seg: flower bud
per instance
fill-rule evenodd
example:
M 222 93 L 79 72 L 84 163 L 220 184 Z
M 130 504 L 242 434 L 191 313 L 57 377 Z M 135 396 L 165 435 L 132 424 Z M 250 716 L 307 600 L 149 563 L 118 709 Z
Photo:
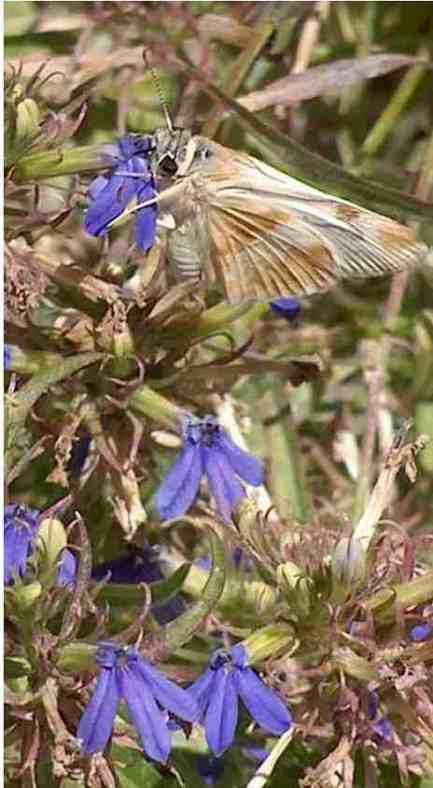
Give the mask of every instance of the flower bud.
M 107 146 L 96 145 L 62 149 L 57 148 L 52 150 L 40 152 L 24 156 L 17 162 L 14 171 L 14 181 L 23 182 L 64 175 L 70 175 L 87 172 L 96 172 L 107 167 L 107 157 L 103 149 Z
M 342 537 L 337 544 L 334 550 L 332 558 L 332 567 L 333 597 L 334 601 L 343 601 L 348 597 L 354 594 L 365 581 L 367 568 L 366 563 L 366 553 L 360 541 L 352 536 L 350 537 Z
M 82 642 L 76 641 L 61 647 L 58 653 L 58 657 L 56 662 L 56 666 L 60 672 L 72 673 L 94 669 L 95 665 L 94 659 L 97 651 L 97 646 Z
M 132 394 L 127 403 L 131 409 L 153 420 L 158 423 L 170 428 L 179 429 L 184 416 L 184 411 L 176 405 L 146 385 L 142 385 Z
M 248 605 L 253 606 L 259 618 L 269 616 L 275 607 L 277 600 L 277 592 L 265 583 L 261 581 L 254 581 L 245 585 L 243 597 Z
M 67 540 L 65 530 L 61 521 L 51 518 L 47 518 L 41 522 L 38 532 L 36 544 L 36 549 L 38 556 L 38 577 L 43 587 L 48 588 L 52 586 L 56 583 L 61 555 L 67 544 Z
M 42 592 L 42 586 L 39 581 L 35 581 L 27 585 L 17 585 L 12 588 L 5 589 L 5 596 L 6 606 L 11 608 L 15 614 L 19 616 L 26 615 L 31 611 L 36 601 L 40 596 Z
M 277 581 L 291 607 L 295 609 L 297 613 L 300 617 L 308 616 L 311 611 L 311 590 L 312 582 L 302 570 L 294 563 L 288 561 L 283 564 L 280 564 L 277 569 Z
M 6 126 L 5 149 L 7 166 L 13 166 L 17 161 L 26 151 L 38 134 L 40 129 L 40 115 L 38 106 L 34 99 L 27 97 L 22 87 L 17 83 L 12 89 L 7 97 L 6 112 Z
M 293 628 L 287 624 L 272 624 L 252 633 L 245 641 L 241 642 L 248 654 L 250 665 L 261 662 L 270 657 L 275 657 L 284 652 L 291 651 L 296 644 Z
M 38 106 L 34 100 L 30 98 L 26 98 L 17 105 L 16 127 L 16 134 L 17 140 L 21 145 L 29 144 L 35 137 L 39 131 L 40 115 Z

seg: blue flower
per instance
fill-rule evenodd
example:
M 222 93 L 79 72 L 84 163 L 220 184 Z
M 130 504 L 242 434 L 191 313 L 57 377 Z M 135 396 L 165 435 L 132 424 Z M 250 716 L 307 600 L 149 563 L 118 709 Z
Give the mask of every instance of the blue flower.
M 247 758 L 253 761 L 258 765 L 260 765 L 266 760 L 270 753 L 265 749 L 261 747 L 255 746 L 251 746 L 247 747 L 242 747 L 242 754 Z
M 61 562 L 59 568 L 57 580 L 58 585 L 65 586 L 73 585 L 75 583 L 77 574 L 77 561 L 75 556 L 69 549 L 65 549 L 62 554 Z
M 295 321 L 301 310 L 301 305 L 297 299 L 292 297 L 282 297 L 272 300 L 270 303 L 271 309 L 279 316 L 283 317 L 290 322 Z
M 180 456 L 170 470 L 157 492 L 157 508 L 162 519 L 168 519 L 180 516 L 186 512 L 194 502 L 198 495 L 201 478 L 205 475 L 218 509 L 225 520 L 229 520 L 232 512 L 246 494 L 237 477 L 254 486 L 262 485 L 264 478 L 264 466 L 257 459 L 237 446 L 213 416 L 207 416 L 200 420 L 188 415 L 185 420 L 183 428 L 183 448 Z
M 224 771 L 224 767 L 219 758 L 205 756 L 197 756 L 197 770 L 203 781 L 207 785 L 214 785 L 221 777 Z
M 171 749 L 171 742 L 165 709 L 179 717 L 192 723 L 198 716 L 197 704 L 186 691 L 169 681 L 162 673 L 152 666 L 133 648 L 124 648 L 113 643 L 102 643 L 97 653 L 96 660 L 101 667 L 94 692 L 78 726 L 77 738 L 81 740 L 83 756 L 104 750 L 111 736 L 118 707 L 121 700 L 126 703 L 131 721 L 137 730 L 145 753 L 151 758 L 162 763 L 166 763 Z
M 33 553 L 36 536 L 39 526 L 40 512 L 23 505 L 13 504 L 5 506 L 4 519 L 4 585 L 11 585 L 18 577 L 22 577 L 25 573 L 28 560 Z
M 4 585 L 12 585 L 18 577 L 23 577 L 26 572 L 28 560 L 33 556 L 37 534 L 42 517 L 40 511 L 20 504 L 12 504 L 5 507 L 4 518 Z M 66 586 L 74 583 L 76 578 L 77 564 L 76 559 L 70 550 L 65 549 L 62 554 L 57 580 L 59 585 Z
M 229 651 L 219 650 L 212 657 L 209 668 L 205 672 L 188 690 L 198 703 L 200 711 L 200 720 L 204 721 L 207 741 L 210 749 L 217 758 L 233 744 L 238 717 L 239 698 L 253 719 L 267 732 L 279 736 L 291 727 L 293 723 L 290 712 L 276 693 L 265 685 L 254 670 L 249 667 L 247 652 L 240 643 Z
M 7 344 L 4 344 L 4 368 L 5 370 L 9 370 L 11 369 L 12 359 L 12 346 Z
M 131 135 L 127 135 L 114 146 L 107 146 L 107 163 L 113 168 L 109 176 L 99 176 L 90 183 L 88 193 L 92 201 L 85 215 L 85 228 L 88 233 L 98 237 L 106 234 L 112 221 L 120 216 L 135 197 L 140 204 L 155 197 L 155 186 L 149 159 L 152 146 L 151 138 Z M 155 238 L 157 209 L 155 204 L 138 210 L 136 216 L 136 241 L 139 248 L 146 252 L 153 246 Z
M 387 717 L 380 716 L 379 709 L 379 697 L 376 691 L 369 691 L 367 701 L 367 711 L 369 719 L 373 721 L 373 728 L 374 732 L 378 737 L 386 742 L 392 741 L 394 737 L 394 729 L 392 724 Z
M 106 580 L 112 583 L 126 584 L 153 583 L 164 579 L 157 550 L 149 546 L 143 549 L 130 545 L 130 553 L 95 566 L 92 570 L 92 579 L 97 580 Z M 183 612 L 185 607 L 182 598 L 178 596 L 157 604 L 152 604 L 152 613 L 160 624 L 164 624 L 174 619 Z
M 409 634 L 410 639 L 415 642 L 422 642 L 429 639 L 433 634 L 433 623 L 426 622 L 418 625 L 412 628 Z

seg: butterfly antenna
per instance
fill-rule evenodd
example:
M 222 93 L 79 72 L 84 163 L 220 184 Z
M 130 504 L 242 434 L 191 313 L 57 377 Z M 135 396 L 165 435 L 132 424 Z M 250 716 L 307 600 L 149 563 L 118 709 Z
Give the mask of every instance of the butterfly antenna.
M 143 51 L 143 59 L 151 74 L 158 97 L 164 116 L 167 127 L 170 133 L 174 133 L 174 129 L 168 108 L 168 105 L 162 89 L 160 80 L 154 68 L 150 62 L 146 48 Z

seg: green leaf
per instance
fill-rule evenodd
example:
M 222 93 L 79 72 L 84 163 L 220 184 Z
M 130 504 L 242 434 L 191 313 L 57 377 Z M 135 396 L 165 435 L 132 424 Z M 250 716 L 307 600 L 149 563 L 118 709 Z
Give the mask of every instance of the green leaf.
M 31 29 L 38 15 L 37 4 L 33 2 L 27 2 L 27 0 L 20 0 L 20 2 L 6 2 L 4 6 L 4 19 L 5 33 L 6 37 L 23 35 Z

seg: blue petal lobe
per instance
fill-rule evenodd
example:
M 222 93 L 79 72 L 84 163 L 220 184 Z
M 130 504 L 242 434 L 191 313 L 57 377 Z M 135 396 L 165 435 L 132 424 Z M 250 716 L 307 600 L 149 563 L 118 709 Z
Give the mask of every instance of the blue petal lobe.
M 120 698 L 120 694 L 115 669 L 102 669 L 98 677 L 95 690 L 87 707 L 80 721 L 77 732 L 77 738 L 82 740 L 82 753 L 87 755 L 104 750 L 111 734 Z
M 218 443 L 218 447 L 224 454 L 227 458 L 233 471 L 246 482 L 254 486 L 258 486 L 264 483 L 264 465 L 255 457 L 237 446 L 226 433 L 221 432 Z
M 211 492 L 215 499 L 218 509 L 225 520 L 229 522 L 232 511 L 237 505 L 246 495 L 244 490 L 236 477 L 232 468 L 225 454 L 213 447 L 202 446 L 204 468 L 209 484 Z
M 16 527 L 13 524 L 5 529 L 4 546 L 4 583 L 8 585 L 19 575 L 22 576 L 25 572 L 30 543 L 30 535 L 28 530 L 24 527 Z
M 233 672 L 222 669 L 216 672 L 216 678 L 213 684 L 213 689 L 205 718 L 206 737 L 209 747 L 215 756 L 219 756 L 233 744 L 238 715 L 238 701 Z
M 188 692 L 167 679 L 161 672 L 152 666 L 146 663 L 143 659 L 139 659 L 136 664 L 135 669 L 150 686 L 153 696 L 160 705 L 182 719 L 192 722 L 197 720 L 199 716 L 199 707 L 193 697 L 188 694 Z
M 430 638 L 433 634 L 433 624 L 425 623 L 416 626 L 412 628 L 409 634 L 410 638 L 413 642 L 422 642 Z
M 69 549 L 65 549 L 62 556 L 61 563 L 59 568 L 57 581 L 59 585 L 66 586 L 75 583 L 77 570 L 77 561 L 75 556 Z
M 381 738 L 388 742 L 393 740 L 394 736 L 394 729 L 392 723 L 385 717 L 381 717 L 373 726 L 375 733 Z
M 119 671 L 119 676 L 122 695 L 126 701 L 130 718 L 139 734 L 143 748 L 148 756 L 162 763 L 166 763 L 171 747 L 170 735 L 163 714 L 157 705 L 144 681 L 136 669 L 135 665 L 130 664 Z
M 99 175 L 93 180 L 91 182 L 88 187 L 87 192 L 92 200 L 96 200 L 98 196 L 107 185 L 109 182 L 109 178 L 105 176 Z
M 136 226 L 136 241 L 137 245 L 142 251 L 147 252 L 154 245 L 156 232 L 156 218 L 157 214 L 155 205 L 140 209 L 137 213 Z
M 264 683 L 250 667 L 236 671 L 236 681 L 238 692 L 243 702 L 253 719 L 264 729 L 275 735 L 280 735 L 291 727 L 293 723 L 292 717 L 286 706 L 274 691 L 267 687 Z
M 113 175 L 109 180 L 108 184 L 100 191 L 97 198 L 87 210 L 84 223 L 85 229 L 88 233 L 97 237 L 103 235 L 108 231 L 106 227 L 124 211 L 136 193 L 139 184 L 132 179 L 117 175 Z
M 295 320 L 301 310 L 301 304 L 296 298 L 290 297 L 282 297 L 272 300 L 270 303 L 271 309 L 277 314 L 285 318 L 289 321 Z
M 200 446 L 187 442 L 179 457 L 170 470 L 159 488 L 157 495 L 157 509 L 162 519 L 168 519 L 180 516 L 185 513 L 196 499 L 203 471 Z
M 155 204 L 138 210 L 136 222 L 136 241 L 139 248 L 146 252 L 154 245 L 156 232 L 157 206 Z M 153 198 L 156 194 L 154 186 L 153 179 L 150 179 L 140 190 L 137 195 L 137 200 L 138 204 L 143 203 Z
M 198 678 L 193 684 L 188 687 L 187 691 L 192 694 L 193 698 L 197 701 L 200 712 L 200 719 L 203 718 L 213 692 L 213 684 L 216 679 L 217 673 L 215 670 L 208 668 L 201 677 Z

